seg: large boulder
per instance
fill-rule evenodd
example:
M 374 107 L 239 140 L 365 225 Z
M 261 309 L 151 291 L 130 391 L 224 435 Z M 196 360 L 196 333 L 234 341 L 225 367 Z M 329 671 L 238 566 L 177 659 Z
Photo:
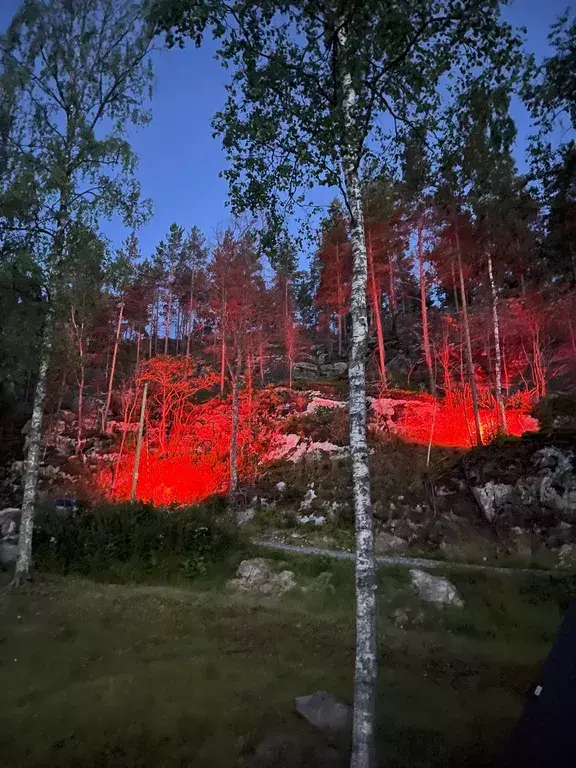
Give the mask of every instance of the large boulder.
M 464 603 L 453 584 L 445 578 L 431 575 L 424 571 L 417 569 L 412 569 L 410 572 L 411 581 L 413 586 L 417 591 L 420 598 L 425 601 L 440 607 L 445 606 L 463 607 Z
M 310 695 L 297 697 L 295 701 L 297 712 L 315 727 L 325 730 L 338 731 L 349 731 L 352 724 L 352 708 L 340 702 L 330 693 L 325 691 L 318 691 Z
M 338 378 L 343 377 L 347 374 L 348 370 L 348 363 L 343 361 L 338 361 L 330 363 L 325 363 L 320 366 L 321 374 L 323 377 L 330 378 Z
M 262 596 L 279 597 L 297 586 L 295 581 L 293 572 L 286 570 L 276 574 L 272 569 L 271 561 L 261 558 L 254 558 L 241 562 L 233 579 L 228 582 L 229 588 L 239 591 Z
M 293 367 L 293 375 L 294 379 L 298 380 L 313 379 L 317 377 L 319 372 L 318 366 L 315 363 L 302 361 L 303 362 L 296 362 Z

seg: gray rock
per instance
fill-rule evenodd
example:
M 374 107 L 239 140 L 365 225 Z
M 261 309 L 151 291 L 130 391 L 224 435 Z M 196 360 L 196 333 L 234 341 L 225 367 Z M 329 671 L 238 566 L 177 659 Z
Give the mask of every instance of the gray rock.
M 488 521 L 492 522 L 496 516 L 497 510 L 503 506 L 509 499 L 514 489 L 512 485 L 497 483 L 490 481 L 483 487 L 472 487 L 472 492 Z
M 300 511 L 309 509 L 312 504 L 317 497 L 317 496 L 313 488 L 309 488 L 306 493 L 299 507 Z
M 315 363 L 303 362 L 298 362 L 294 364 L 293 371 L 293 375 L 294 379 L 305 379 L 314 378 L 318 376 L 318 367 Z
M 234 578 L 228 582 L 228 586 L 235 590 L 252 593 L 264 596 L 279 597 L 297 586 L 295 581 L 293 572 L 286 570 L 277 574 L 273 572 L 270 561 L 263 558 L 256 558 L 245 560 L 240 563 Z
M 432 604 L 439 606 L 447 605 L 457 607 L 463 607 L 464 603 L 453 584 L 443 577 L 433 576 L 423 571 L 416 569 L 411 569 L 410 573 L 412 584 L 416 589 L 421 599 Z
M 297 697 L 295 701 L 297 712 L 315 727 L 335 731 L 346 731 L 350 729 L 352 724 L 352 708 L 338 701 L 331 693 L 324 691 L 318 691 L 310 695 Z
M 16 563 L 18 551 L 18 544 L 5 541 L 0 541 L 0 562 L 5 566 L 12 566 Z
M 375 550 L 377 554 L 400 551 L 404 550 L 407 546 L 406 540 L 393 534 L 388 533 L 384 531 L 381 531 L 375 535 Z
M 565 544 L 560 547 L 558 564 L 560 567 L 571 568 L 576 567 L 576 544 Z
M 320 366 L 322 376 L 328 378 L 337 378 L 346 375 L 348 368 L 348 363 L 343 361 L 339 361 L 341 362 L 325 363 Z
M 282 494 L 286 492 L 287 486 L 286 482 L 282 481 L 281 481 L 277 483 L 275 487 L 278 492 Z
M 256 510 L 252 507 L 241 509 L 236 512 L 236 520 L 238 525 L 241 526 L 245 525 L 251 522 L 256 514 Z

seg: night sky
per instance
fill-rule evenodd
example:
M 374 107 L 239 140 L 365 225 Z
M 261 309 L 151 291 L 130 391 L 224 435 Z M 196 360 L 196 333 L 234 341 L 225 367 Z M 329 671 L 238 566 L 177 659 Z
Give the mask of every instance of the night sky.
M 133 147 L 140 159 L 138 174 L 144 196 L 151 198 L 154 205 L 154 216 L 139 233 L 143 255 L 149 255 L 174 221 L 186 227 L 197 224 L 211 240 L 217 226 L 227 223 L 229 215 L 225 206 L 228 185 L 217 176 L 226 163 L 218 138 L 213 139 L 210 119 L 225 100 L 224 86 L 229 74 L 213 58 L 215 47 L 211 42 L 198 51 L 191 45 L 185 50 L 157 51 L 154 55 L 156 87 L 151 107 L 153 115 L 152 123 L 146 128 L 132 131 L 130 137 Z M 548 53 L 547 37 L 550 25 L 567 7 L 566 0 L 515 0 L 504 15 L 509 22 L 527 27 L 527 48 L 540 58 Z M 513 112 L 518 128 L 518 142 L 517 157 L 519 169 L 523 170 L 525 140 L 530 128 L 523 105 L 515 104 Z M 116 247 L 129 234 L 120 221 L 103 222 L 102 229 Z M 0 29 L 5 28 L 18 4 L 17 0 L 0 0 Z M 320 189 L 314 195 L 315 202 L 328 203 L 334 193 Z

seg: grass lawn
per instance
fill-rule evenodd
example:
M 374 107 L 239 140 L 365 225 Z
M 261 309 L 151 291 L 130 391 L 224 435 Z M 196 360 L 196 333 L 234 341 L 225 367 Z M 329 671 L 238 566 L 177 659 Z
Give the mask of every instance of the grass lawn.
M 309 586 L 320 572 L 330 571 L 332 587 L 291 593 L 279 602 L 256 601 L 228 594 L 221 586 L 237 563 L 232 561 L 216 575 L 178 586 L 115 584 L 41 575 L 35 584 L 21 592 L 0 595 L 0 764 L 4 768 L 92 767 L 219 768 L 247 765 L 291 766 L 346 765 L 346 758 L 326 746 L 325 740 L 294 714 L 294 697 L 324 688 L 346 701 L 351 701 L 354 639 L 352 567 L 346 563 L 272 555 L 280 568 L 291 567 L 300 583 Z M 379 757 L 388 768 L 492 765 L 505 748 L 522 706 L 522 698 L 552 642 L 574 585 L 574 578 L 532 575 L 451 574 L 466 603 L 465 609 L 438 611 L 420 604 L 408 589 L 406 570 L 380 570 Z M 400 629 L 391 618 L 398 609 L 407 610 Z M 261 763 L 253 752 L 264 741 L 270 748 L 260 750 Z

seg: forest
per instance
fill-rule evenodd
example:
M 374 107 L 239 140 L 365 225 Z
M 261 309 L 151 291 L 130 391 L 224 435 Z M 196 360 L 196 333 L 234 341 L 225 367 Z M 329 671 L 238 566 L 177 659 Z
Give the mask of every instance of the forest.
M 88 510 L 99 505 L 145 504 L 176 514 L 176 509 L 223 499 L 239 518 L 260 484 L 291 477 L 298 460 L 305 467 L 331 456 L 344 457 L 356 538 L 356 651 L 352 767 L 373 768 L 376 661 L 375 534 L 372 502 L 382 503 L 380 452 L 389 452 L 426 473 L 447 455 L 459 457 L 537 432 L 548 404 L 573 398 L 576 375 L 576 22 L 568 11 L 549 28 L 549 53 L 541 57 L 528 53 L 526 31 L 505 21 L 506 2 L 466 0 L 349 3 L 155 0 L 23 0 L 0 41 L 0 506 L 19 511 L 14 586 L 26 582 L 32 570 L 36 510 L 54 500 Z M 154 215 L 154 201 L 143 198 L 131 135 L 154 119 L 155 51 L 207 44 L 217 45 L 216 59 L 230 70 L 226 99 L 211 126 L 225 153 L 230 216 L 205 233 L 191 220 L 174 222 L 153 249 L 142 247 L 139 231 Z M 120 246 L 103 234 L 105 220 L 120 222 L 125 236 Z M 313 191 L 327 188 L 330 205 L 316 204 Z M 526 141 L 515 119 L 520 108 L 529 126 Z

